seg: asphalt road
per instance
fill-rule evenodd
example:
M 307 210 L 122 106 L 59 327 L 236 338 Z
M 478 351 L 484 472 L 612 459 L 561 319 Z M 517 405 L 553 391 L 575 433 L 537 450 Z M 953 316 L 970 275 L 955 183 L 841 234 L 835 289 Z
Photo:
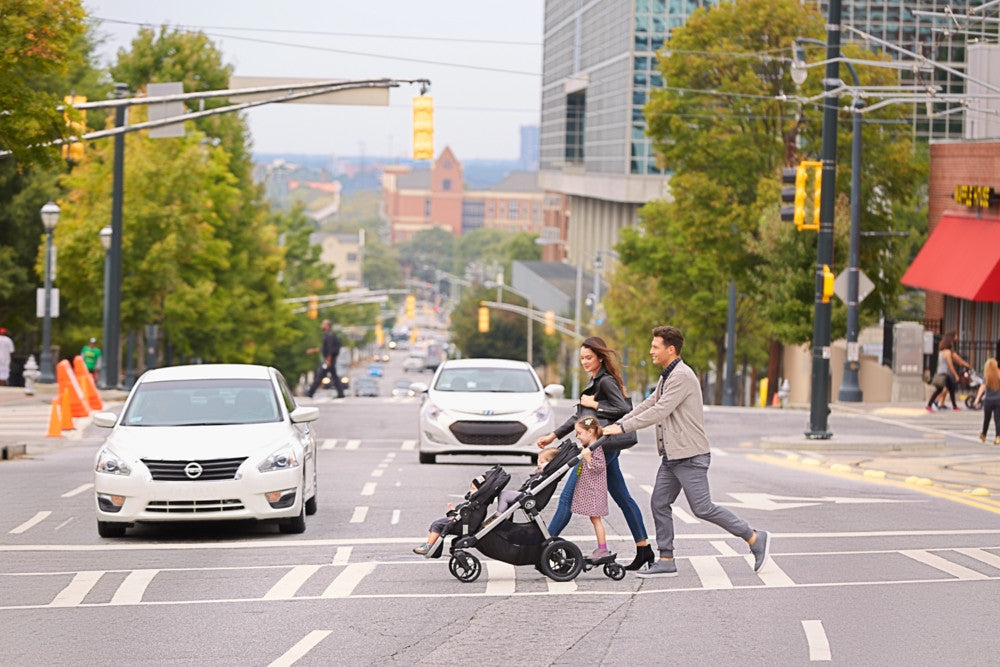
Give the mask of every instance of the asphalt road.
M 470 479 L 498 461 L 519 481 L 530 472 L 526 458 L 441 457 L 436 465 L 417 464 L 415 433 L 417 398 L 333 398 L 322 395 L 312 402 L 319 406 L 320 507 L 302 536 L 281 535 L 272 526 L 236 524 L 141 526 L 122 539 L 99 539 L 93 513 L 91 461 L 101 433 L 94 427 L 0 469 L 0 617 L 0 665 L 127 664 L 339 665 L 476 663 L 513 665 L 754 664 L 989 664 L 1000 652 L 994 618 L 1000 591 L 1000 507 L 995 496 L 972 495 L 970 483 L 919 485 L 889 471 L 886 477 L 864 477 L 860 452 L 818 453 L 761 449 L 760 441 L 776 433 L 799 433 L 805 420 L 803 412 L 710 408 L 706 418 L 714 450 L 711 477 L 714 499 L 775 536 L 771 562 L 755 575 L 743 542 L 692 516 L 682 498 L 676 511 L 678 577 L 613 581 L 595 569 L 564 585 L 549 581 L 530 566 L 514 567 L 484 558 L 484 573 L 475 583 L 463 584 L 449 574 L 447 559 L 427 560 L 409 552 L 425 538 L 427 524 L 464 493 Z M 638 446 L 622 455 L 622 466 L 652 534 L 648 502 L 657 462 L 649 434 L 643 433 Z M 880 437 L 911 437 L 913 429 L 883 415 L 833 414 L 834 432 L 878 432 Z M 624 520 L 614 505 L 606 522 L 610 545 L 625 562 L 635 553 Z M 595 541 L 587 518 L 574 517 L 564 535 L 589 552 Z M 944 431 L 949 454 L 976 450 L 961 432 Z M 403 353 L 395 353 L 381 385 L 390 388 Z M 571 409 L 565 401 L 556 408 L 562 417 Z

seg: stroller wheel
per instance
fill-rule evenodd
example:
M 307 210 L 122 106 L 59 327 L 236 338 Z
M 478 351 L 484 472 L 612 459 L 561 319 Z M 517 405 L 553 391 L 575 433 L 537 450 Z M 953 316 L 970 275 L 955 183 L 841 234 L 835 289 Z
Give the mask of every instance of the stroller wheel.
M 582 554 L 578 546 L 571 542 L 560 539 L 556 539 L 546 546 L 543 551 L 539 568 L 544 575 L 555 581 L 562 582 L 571 581 L 579 574 L 583 567 L 584 561 Z
M 613 563 L 604 564 L 603 571 L 606 576 L 616 581 L 623 579 L 625 576 L 626 572 L 623 566 L 616 562 Z
M 481 564 L 478 558 L 474 555 L 461 550 L 456 550 L 449 560 L 449 570 L 454 577 L 464 583 L 469 583 L 475 581 L 479 576 L 482 570 Z
M 975 401 L 975 395 L 970 393 L 965 399 L 965 404 L 968 409 L 977 409 Z

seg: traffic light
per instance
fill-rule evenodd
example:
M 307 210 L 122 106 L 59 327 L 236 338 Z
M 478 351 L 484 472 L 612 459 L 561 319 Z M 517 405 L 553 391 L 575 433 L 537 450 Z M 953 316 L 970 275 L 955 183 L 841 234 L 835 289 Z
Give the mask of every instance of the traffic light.
M 412 102 L 413 124 L 413 159 L 418 160 L 432 159 L 434 155 L 433 132 L 433 97 L 421 95 L 413 98 Z
M 375 326 L 375 333 L 376 345 L 380 347 L 385 346 L 385 332 L 381 322 L 377 322 Z
M 490 329 L 490 322 L 489 309 L 487 306 L 481 305 L 478 310 L 478 331 L 481 333 L 487 333 Z
M 782 178 L 780 218 L 782 222 L 794 222 L 795 205 L 797 185 L 796 183 L 797 169 L 793 167 L 782 168 L 781 174 Z
M 822 268 L 822 274 L 823 278 L 822 287 L 822 303 L 829 303 L 830 300 L 834 293 L 834 287 L 835 277 L 829 266 L 824 264 Z
M 307 309 L 307 317 L 310 319 L 318 319 L 318 303 L 319 303 L 317 295 L 310 295 L 308 302 Z
M 64 97 L 64 103 L 68 109 L 64 113 L 64 117 L 68 130 L 69 137 L 77 139 L 86 133 L 85 112 L 72 109 L 72 116 L 69 109 L 77 104 L 81 104 L 87 101 L 86 96 L 70 95 Z M 62 144 L 61 149 L 63 159 L 74 164 L 81 162 L 84 156 L 85 145 L 82 141 L 77 140 Z
M 554 311 L 549 310 L 545 312 L 545 335 L 554 335 L 556 331 L 555 326 L 555 315 Z
M 411 294 L 407 296 L 405 302 L 405 314 L 408 319 L 412 319 L 415 317 L 416 297 Z
M 782 201 L 781 218 L 782 222 L 794 222 L 797 230 L 819 230 L 819 224 L 821 193 L 822 161 L 803 161 L 796 168 L 782 168 L 782 184 L 781 197 Z M 807 187 L 810 169 L 813 169 L 814 184 L 813 219 L 811 223 L 806 223 L 806 213 Z

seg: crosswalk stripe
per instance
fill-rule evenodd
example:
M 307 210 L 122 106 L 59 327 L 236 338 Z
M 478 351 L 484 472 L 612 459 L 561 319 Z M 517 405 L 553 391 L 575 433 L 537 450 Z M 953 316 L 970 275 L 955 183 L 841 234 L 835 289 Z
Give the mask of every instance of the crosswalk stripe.
M 377 484 L 373 482 L 369 482 L 364 484 L 361 493 L 362 496 L 370 496 L 374 495 Z
M 988 576 L 976 571 L 954 563 L 934 554 L 921 550 L 903 550 L 900 553 L 912 559 L 930 566 L 941 571 L 956 577 L 961 580 L 977 580 L 988 579 Z
M 354 510 L 353 514 L 348 523 L 360 523 L 364 522 L 368 511 L 368 506 L 357 506 Z
M 346 450 L 354 450 L 358 449 L 361 443 L 360 439 L 351 439 L 346 442 L 345 447 Z
M 822 620 L 802 620 L 802 624 L 806 637 L 809 650 L 809 655 L 810 661 L 830 661 L 832 658 L 829 642 L 822 624 Z
M 358 563 L 346 565 L 344 569 L 331 583 L 327 588 L 322 595 L 323 598 L 340 598 L 349 597 L 358 584 L 369 574 L 375 569 L 375 563 Z
M 336 439 L 325 439 L 321 445 L 321 449 L 326 450 L 334 449 L 336 447 L 338 440 Z
M 737 556 L 739 555 L 727 542 L 719 540 L 714 540 L 709 542 L 719 553 L 719 555 L 726 556 Z
M 488 580 L 486 590 L 487 595 L 505 596 L 514 594 L 516 590 L 516 570 L 513 565 L 499 561 L 495 561 L 491 560 L 486 562 L 486 567 L 489 579 Z
M 686 524 L 698 524 L 699 520 L 681 508 L 675 503 L 672 507 L 672 514 Z
M 289 667 L 303 657 L 320 642 L 333 632 L 326 630 L 314 630 L 309 633 L 281 656 L 267 666 L 270 667 Z
M 25 532 L 51 515 L 52 511 L 39 511 L 32 518 L 9 531 L 9 534 L 20 534 Z
M 283 599 L 290 599 L 294 597 L 296 593 L 307 580 L 320 569 L 320 565 L 304 565 L 293 567 L 276 583 L 265 594 L 262 599 L 268 600 Z
M 688 560 L 694 569 L 705 589 L 730 589 L 734 586 L 719 562 L 717 557 L 713 556 L 693 556 L 688 558 Z
M 551 580 L 546 577 L 546 581 L 549 594 L 567 594 L 576 592 L 578 589 L 576 581 L 559 582 Z
M 773 557 L 769 557 L 766 563 L 762 566 L 761 570 L 756 573 L 764 585 L 770 587 L 791 587 L 796 585 L 794 581 L 775 563 Z M 752 568 L 755 562 L 755 558 L 751 553 L 744 557 L 748 565 Z
M 345 547 L 338 547 L 332 560 L 332 564 L 346 564 L 349 562 L 353 547 L 347 546 Z
M 959 548 L 954 550 L 959 553 L 960 553 L 998 569 L 1000 569 L 1000 557 L 982 549 L 976 548 Z
M 81 571 L 76 574 L 68 585 L 50 602 L 48 606 L 55 607 L 60 607 L 75 606 L 81 603 L 86 596 L 95 585 L 104 573 L 103 571 Z
M 144 569 L 131 571 L 115 592 L 110 604 L 115 605 L 130 605 L 141 604 L 143 595 L 148 586 L 159 571 L 154 569 Z
M 416 445 L 416 440 L 403 440 L 401 446 L 401 450 L 414 450 Z

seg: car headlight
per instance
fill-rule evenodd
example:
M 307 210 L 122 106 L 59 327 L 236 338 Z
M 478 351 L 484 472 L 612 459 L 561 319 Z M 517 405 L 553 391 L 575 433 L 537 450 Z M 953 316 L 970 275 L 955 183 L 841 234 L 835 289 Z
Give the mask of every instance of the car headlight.
M 429 422 L 437 422 L 439 418 L 444 412 L 429 400 L 425 402 L 424 411 Z
M 274 452 L 258 465 L 258 471 L 265 472 L 290 469 L 299 466 L 300 463 L 294 449 L 291 445 L 286 445 Z
M 96 467 L 96 472 L 108 474 L 127 476 L 131 474 L 132 470 L 126 461 L 114 452 L 109 447 L 104 447 L 99 451 Z
M 536 409 L 533 414 L 536 423 L 542 423 L 546 422 L 549 418 L 550 414 L 550 409 L 547 404 L 543 404 L 543 405 Z

